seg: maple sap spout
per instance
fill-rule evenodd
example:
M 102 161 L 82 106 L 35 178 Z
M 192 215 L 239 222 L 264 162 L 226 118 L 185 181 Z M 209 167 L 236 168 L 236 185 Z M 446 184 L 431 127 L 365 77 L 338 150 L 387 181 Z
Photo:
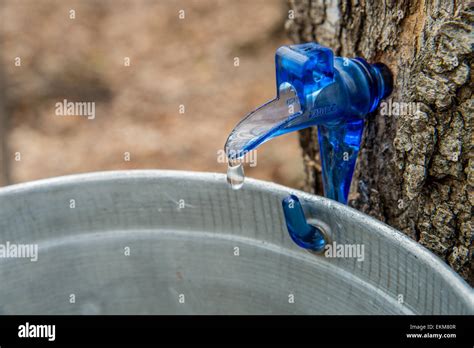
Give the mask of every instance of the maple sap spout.
M 381 99 L 391 94 L 393 82 L 391 71 L 382 63 L 370 64 L 361 58 L 352 58 L 334 57 L 332 50 L 314 43 L 285 46 L 279 48 L 276 53 L 277 97 L 253 111 L 240 121 L 230 134 L 225 145 L 225 151 L 230 161 L 240 158 L 266 141 L 283 134 L 312 126 L 318 126 L 318 137 L 321 155 L 324 192 L 326 196 L 343 203 L 347 203 L 349 189 L 361 141 L 366 115 L 375 110 Z

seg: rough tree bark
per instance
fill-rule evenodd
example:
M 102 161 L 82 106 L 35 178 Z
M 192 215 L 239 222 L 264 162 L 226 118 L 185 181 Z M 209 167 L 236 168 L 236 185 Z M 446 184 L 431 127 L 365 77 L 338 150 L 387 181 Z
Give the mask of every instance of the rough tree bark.
M 361 56 L 372 62 L 380 61 L 388 65 L 394 74 L 395 85 L 391 101 L 419 103 L 420 110 L 411 115 L 387 116 L 377 112 L 369 117 L 351 191 L 350 205 L 402 231 L 441 257 L 459 274 L 473 284 L 472 257 L 473 222 L 471 213 L 474 200 L 474 159 L 471 153 L 472 139 L 473 104 L 471 71 L 473 62 L 472 46 L 474 41 L 472 30 L 474 11 L 467 1 L 393 0 L 351 0 L 289 0 L 290 14 L 286 27 L 293 42 L 315 41 L 332 48 L 337 55 L 350 57 Z M 306 190 L 321 193 L 321 180 L 316 129 L 308 129 L 300 132 L 307 177 Z

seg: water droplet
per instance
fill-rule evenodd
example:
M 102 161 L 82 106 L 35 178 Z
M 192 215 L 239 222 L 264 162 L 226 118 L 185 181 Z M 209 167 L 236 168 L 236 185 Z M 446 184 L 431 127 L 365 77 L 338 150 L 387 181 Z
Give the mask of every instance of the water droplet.
M 233 190 L 238 190 L 242 187 L 244 183 L 245 177 L 243 166 L 243 164 L 238 162 L 238 163 L 233 162 L 229 161 L 227 173 L 227 181 L 231 186 Z

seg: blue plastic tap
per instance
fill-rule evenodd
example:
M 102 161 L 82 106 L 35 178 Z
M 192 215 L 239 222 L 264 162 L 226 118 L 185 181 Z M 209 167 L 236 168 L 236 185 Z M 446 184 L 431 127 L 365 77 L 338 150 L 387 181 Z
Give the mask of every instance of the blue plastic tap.
M 290 195 L 282 200 L 282 205 L 287 228 L 290 236 L 297 245 L 303 248 L 319 252 L 324 249 L 327 241 L 325 240 L 324 235 L 317 227 L 307 223 L 303 210 L 298 197 L 294 195 Z
M 322 172 L 325 196 L 346 204 L 363 131 L 365 116 L 376 109 L 381 99 L 391 94 L 393 81 L 391 71 L 382 63 L 368 64 L 363 58 L 351 58 L 334 57 L 332 50 L 315 43 L 307 43 L 298 45 L 284 46 L 277 50 L 275 59 L 276 69 L 277 97 L 253 111 L 237 124 L 229 136 L 225 145 L 225 151 L 231 161 L 240 158 L 266 141 L 280 135 L 312 126 L 318 126 L 318 136 L 322 165 Z

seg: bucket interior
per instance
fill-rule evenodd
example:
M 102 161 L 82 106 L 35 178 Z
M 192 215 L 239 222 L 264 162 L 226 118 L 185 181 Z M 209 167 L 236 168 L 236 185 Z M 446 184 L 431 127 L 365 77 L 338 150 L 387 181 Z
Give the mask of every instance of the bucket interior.
M 472 291 L 454 272 L 423 248 L 391 228 L 354 210 L 327 199 L 256 180 L 248 180 L 240 191 L 229 189 L 223 175 L 159 171 L 136 171 L 99 173 L 59 178 L 12 186 L 0 190 L 0 242 L 38 244 L 38 258 L 35 262 L 25 258 L 0 258 L 0 314 L 464 314 L 473 313 Z M 330 258 L 303 250 L 293 243 L 287 232 L 281 207 L 281 199 L 291 193 L 297 194 L 314 223 L 325 227 L 333 240 L 339 243 L 364 244 L 364 261 L 353 258 Z

